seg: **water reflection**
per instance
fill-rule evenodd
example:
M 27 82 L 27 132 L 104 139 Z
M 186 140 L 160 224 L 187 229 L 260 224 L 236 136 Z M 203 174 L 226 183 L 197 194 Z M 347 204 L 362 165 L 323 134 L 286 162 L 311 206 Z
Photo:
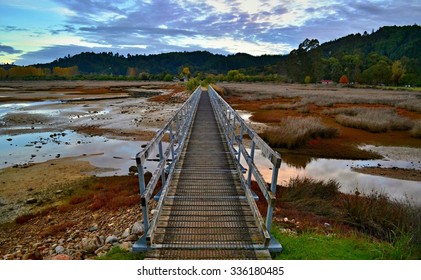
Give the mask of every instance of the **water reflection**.
M 82 160 L 86 160 L 95 166 L 102 168 L 112 168 L 112 171 L 103 172 L 99 175 L 103 176 L 127 174 L 130 166 L 135 164 L 134 158 L 137 152 L 141 150 L 141 146 L 145 142 L 111 139 L 101 136 L 88 136 L 69 130 L 58 132 L 53 132 L 31 133 L 15 135 L 0 135 L 0 168 L 31 163 L 41 162 L 56 158 L 82 156 Z
M 377 176 L 359 173 L 352 170 L 353 167 L 373 167 L 377 166 L 407 168 L 421 170 L 421 162 L 406 161 L 378 160 L 346 160 L 324 159 L 312 159 L 308 157 L 298 157 L 294 160 L 295 155 L 282 154 L 284 160 L 279 171 L 278 184 L 283 185 L 287 185 L 291 178 L 302 177 L 309 177 L 314 179 L 323 180 L 333 179 L 339 182 L 341 186 L 341 191 L 345 193 L 354 193 L 357 188 L 362 193 L 369 193 L 373 191 L 379 191 L 387 194 L 392 198 L 400 200 L 409 198 L 415 203 L 421 205 L 421 183 L 414 181 L 394 179 L 381 176 Z M 259 150 L 255 154 L 256 164 L 264 178 L 269 183 L 272 175 L 271 163 L 263 157 Z M 241 163 L 246 166 L 245 162 Z

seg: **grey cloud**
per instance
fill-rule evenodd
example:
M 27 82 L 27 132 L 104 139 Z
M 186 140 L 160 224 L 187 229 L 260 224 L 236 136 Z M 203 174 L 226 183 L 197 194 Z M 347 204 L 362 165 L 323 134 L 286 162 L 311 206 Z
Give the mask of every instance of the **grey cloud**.
M 0 56 L 6 54 L 18 54 L 23 52 L 21 50 L 17 50 L 10 46 L 0 44 Z
M 13 32 L 28 31 L 28 29 L 22 28 L 15 26 L 9 26 L 11 25 L 4 26 L 4 25 L 0 27 L 0 30 L 4 32 Z

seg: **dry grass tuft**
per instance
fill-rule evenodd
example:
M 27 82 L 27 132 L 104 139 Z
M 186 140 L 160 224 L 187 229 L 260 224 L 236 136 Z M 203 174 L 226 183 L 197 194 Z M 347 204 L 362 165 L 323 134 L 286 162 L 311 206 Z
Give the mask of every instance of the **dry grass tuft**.
M 411 135 L 416 138 L 421 138 L 421 120 L 417 120 L 416 122 L 415 120 L 413 127 L 411 131 Z
M 295 117 L 287 117 L 285 120 L 281 121 L 280 125 L 276 127 L 272 127 L 263 132 L 262 137 L 270 145 L 275 147 L 296 148 L 306 144 L 310 140 L 318 137 L 323 138 L 331 138 L 337 136 L 339 133 L 337 129 L 324 125 L 319 118 L 309 117 L 305 118 Z
M 336 115 L 336 122 L 344 126 L 361 129 L 371 132 L 377 133 L 395 130 L 408 130 L 412 128 L 413 124 L 410 119 L 400 116 L 395 110 L 391 109 L 350 108 L 336 108 L 338 109 L 325 110 L 324 113 L 330 115 Z

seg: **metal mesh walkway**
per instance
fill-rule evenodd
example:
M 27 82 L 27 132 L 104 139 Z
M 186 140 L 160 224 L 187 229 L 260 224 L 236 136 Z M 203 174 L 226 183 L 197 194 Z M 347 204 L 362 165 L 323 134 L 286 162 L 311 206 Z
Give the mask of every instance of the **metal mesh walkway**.
M 152 243 L 152 250 L 147 253 L 147 258 L 162 259 L 270 259 L 270 253 L 260 245 L 264 243 L 264 238 L 261 234 L 255 220 L 251 209 L 246 199 L 236 167 L 229 152 L 227 144 L 214 114 L 208 93 L 204 91 L 201 96 L 195 118 L 180 158 L 176 165 L 169 189 L 165 196 Z

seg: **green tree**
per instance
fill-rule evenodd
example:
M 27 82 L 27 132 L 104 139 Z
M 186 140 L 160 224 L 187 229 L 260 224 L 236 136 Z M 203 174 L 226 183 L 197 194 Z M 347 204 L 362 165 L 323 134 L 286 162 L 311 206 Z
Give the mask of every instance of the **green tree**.
M 389 84 L 391 80 L 392 75 L 392 71 L 390 65 L 385 61 L 384 60 L 380 60 L 379 62 L 374 65 L 363 71 L 362 75 L 362 79 L 364 83 L 377 85 L 384 84 Z
M 163 79 L 165 81 L 172 81 L 173 80 L 173 76 L 170 74 L 166 74 Z

